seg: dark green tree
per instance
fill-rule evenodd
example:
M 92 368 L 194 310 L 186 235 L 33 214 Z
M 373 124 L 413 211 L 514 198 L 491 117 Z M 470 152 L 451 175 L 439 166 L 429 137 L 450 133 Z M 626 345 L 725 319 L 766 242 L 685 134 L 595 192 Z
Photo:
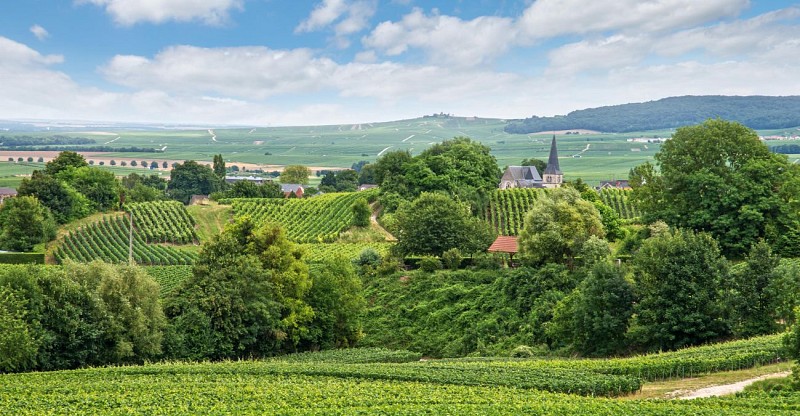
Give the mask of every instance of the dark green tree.
M 396 224 L 398 242 L 396 247 L 399 253 L 405 255 L 412 254 L 441 256 L 446 250 L 457 248 L 464 253 L 473 253 L 486 250 L 495 238 L 493 232 L 488 223 L 471 215 L 468 206 L 459 203 L 444 194 L 436 193 L 424 193 L 411 203 L 403 206 L 396 212 Z
M 205 244 L 194 267 L 193 274 L 167 301 L 166 313 L 171 319 L 170 335 L 167 344 L 168 355 L 178 358 L 210 359 L 263 357 L 295 348 L 307 333 L 309 324 L 313 318 L 313 310 L 304 300 L 312 284 L 307 267 L 301 259 L 302 251 L 287 239 L 283 230 L 278 225 L 268 224 L 258 227 L 246 216 L 225 227 L 223 232 Z
M 113 172 L 91 167 L 84 167 L 73 170 L 69 182 L 75 189 L 86 197 L 91 202 L 93 211 L 107 211 L 118 208 L 119 203 L 119 198 L 121 187 L 120 183 L 116 178 Z
M 638 301 L 635 307 L 636 318 L 631 328 L 631 337 L 646 350 L 654 351 L 675 349 L 720 339 L 731 334 L 724 315 L 725 307 L 722 297 L 723 289 L 729 285 L 727 262 L 721 254 L 716 242 L 710 234 L 679 230 L 672 232 L 666 232 L 646 240 L 634 256 L 635 283 L 637 289 Z
M 740 338 L 773 333 L 779 329 L 776 313 L 776 300 L 769 288 L 777 277 L 776 270 L 780 262 L 778 256 L 773 255 L 771 248 L 763 240 L 752 246 L 744 262 L 733 268 L 731 274 L 733 290 L 733 298 L 731 302 L 733 318 L 733 333 Z
M 353 225 L 359 227 L 366 227 L 370 225 L 371 210 L 367 201 L 365 198 L 358 198 L 353 204 L 351 208 L 354 216 L 353 221 Z
M 83 156 L 75 152 L 69 151 L 62 151 L 57 157 L 46 163 L 44 172 L 49 175 L 54 176 L 71 167 L 75 169 L 88 166 L 88 164 Z
M 188 203 L 192 195 L 208 195 L 218 190 L 219 180 L 211 169 L 194 161 L 187 161 L 177 166 L 171 171 L 170 180 L 168 185 L 167 192 L 171 198 Z
M 634 195 L 645 215 L 647 222 L 662 219 L 672 226 L 708 232 L 718 240 L 724 253 L 733 256 L 741 256 L 760 239 L 764 239 L 780 253 L 796 252 L 800 243 L 798 210 L 793 205 L 800 194 L 800 167 L 789 163 L 785 155 L 772 154 L 754 131 L 738 123 L 715 119 L 698 125 L 679 128 L 671 140 L 665 142 L 655 157 L 660 173 L 649 165 L 638 167 L 631 172 L 631 184 L 634 189 Z
M 339 257 L 325 261 L 323 267 L 317 268 L 311 274 L 313 283 L 308 296 L 308 301 L 314 311 L 314 318 L 309 327 L 304 344 L 310 344 L 309 349 L 350 347 L 355 345 L 363 336 L 361 319 L 366 309 L 366 302 L 363 296 L 361 280 L 355 271 L 351 262 L 345 258 Z
M 226 169 L 224 160 L 221 154 L 218 154 L 213 156 L 213 170 L 216 176 L 222 181 L 224 181 L 226 173 Z
M 49 208 L 57 222 L 62 223 L 66 223 L 87 216 L 91 212 L 90 203 L 84 196 L 68 185 L 52 176 L 46 174 L 42 171 L 34 171 L 31 177 L 23 179 L 18 189 L 18 196 L 34 196 L 44 205 Z
M 523 159 L 520 165 L 523 166 L 534 166 L 540 174 L 541 175 L 544 171 L 546 168 L 546 162 L 542 160 L 534 158 L 525 158 L 527 159 Z
M 359 184 L 358 181 L 358 173 L 354 170 L 346 169 L 348 170 L 342 170 L 336 173 L 335 178 L 336 183 L 335 187 L 337 192 L 352 192 L 357 190 Z
M 547 330 L 550 337 L 569 345 L 572 350 L 587 356 L 607 356 L 624 352 L 627 346 L 626 334 L 629 320 L 633 313 L 634 297 L 634 289 L 632 283 L 626 279 L 624 270 L 607 262 L 596 263 L 588 276 L 573 291 L 555 307 L 553 319 Z
M 375 169 L 375 163 L 369 163 L 371 164 L 364 165 L 359 172 L 359 185 L 366 184 L 377 184 Z
M 57 226 L 49 209 L 32 196 L 20 196 L 6 200 L 0 208 L 0 248 L 6 250 L 27 252 L 33 249 L 34 245 L 54 239 L 56 235 Z

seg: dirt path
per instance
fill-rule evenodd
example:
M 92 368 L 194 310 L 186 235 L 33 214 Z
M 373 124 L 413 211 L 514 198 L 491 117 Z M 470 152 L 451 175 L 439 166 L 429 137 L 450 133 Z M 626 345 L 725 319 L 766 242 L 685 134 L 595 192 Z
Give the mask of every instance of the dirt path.
M 398 240 L 392 235 L 378 223 L 377 218 L 381 211 L 382 211 L 382 207 L 378 207 L 377 201 L 370 206 L 372 213 L 370 217 L 370 221 L 373 229 L 378 231 L 386 237 L 386 241 L 393 242 Z
M 731 384 L 707 387 L 692 391 L 685 392 L 681 391 L 675 392 L 678 394 L 674 397 L 680 399 L 690 399 L 703 398 L 733 394 L 745 390 L 743 389 L 757 381 L 774 378 L 780 378 L 785 377 L 791 374 L 790 370 L 784 372 L 768 374 Z

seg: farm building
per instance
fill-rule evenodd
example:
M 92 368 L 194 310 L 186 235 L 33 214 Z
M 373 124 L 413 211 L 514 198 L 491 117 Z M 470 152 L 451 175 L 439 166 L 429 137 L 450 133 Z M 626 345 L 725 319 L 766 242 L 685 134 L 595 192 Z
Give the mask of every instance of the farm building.
M 225 176 L 225 182 L 231 184 L 241 181 L 249 181 L 259 185 L 263 184 L 265 181 L 269 181 L 271 180 L 259 177 L 251 176 Z
M 600 184 L 597 189 L 599 190 L 606 189 L 620 189 L 629 190 L 633 188 L 631 188 L 628 180 L 607 180 L 603 181 L 600 181 Z
M 2 204 L 3 203 L 5 199 L 17 196 L 17 192 L 14 188 L 0 187 L 0 204 Z

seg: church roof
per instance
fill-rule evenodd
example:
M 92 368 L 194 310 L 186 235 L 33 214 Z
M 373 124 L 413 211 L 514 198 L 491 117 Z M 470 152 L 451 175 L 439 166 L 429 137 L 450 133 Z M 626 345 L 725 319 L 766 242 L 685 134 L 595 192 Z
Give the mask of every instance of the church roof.
M 534 181 L 543 181 L 538 171 L 535 166 L 509 166 L 506 171 L 506 174 L 510 175 L 511 179 L 519 181 L 519 180 Z
M 557 175 L 562 175 L 559 164 L 556 140 L 556 136 L 553 135 L 549 157 L 546 169 L 544 170 L 544 174 Z

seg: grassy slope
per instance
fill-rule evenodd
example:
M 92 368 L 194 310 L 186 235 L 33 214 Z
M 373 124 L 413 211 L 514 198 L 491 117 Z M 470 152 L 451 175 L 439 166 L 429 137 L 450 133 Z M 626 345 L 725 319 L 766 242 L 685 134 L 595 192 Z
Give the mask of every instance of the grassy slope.
M 193 216 L 197 224 L 197 234 L 202 242 L 207 241 L 214 235 L 219 234 L 232 217 L 231 208 L 229 205 L 220 205 L 213 202 L 208 205 L 193 205 L 187 207 L 188 212 Z

